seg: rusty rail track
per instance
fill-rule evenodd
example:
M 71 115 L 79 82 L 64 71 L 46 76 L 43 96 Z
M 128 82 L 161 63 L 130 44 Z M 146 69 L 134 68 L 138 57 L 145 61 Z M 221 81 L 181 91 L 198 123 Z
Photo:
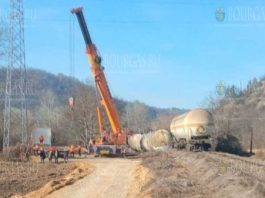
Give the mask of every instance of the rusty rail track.
M 255 177 L 258 181 L 264 182 L 265 178 L 265 164 L 261 162 L 251 159 L 246 159 L 243 157 L 238 156 L 226 153 L 214 152 L 208 152 L 208 156 L 220 161 L 220 170 L 222 170 L 223 174 L 228 173 L 234 174 L 237 175 L 243 175 L 251 177 Z

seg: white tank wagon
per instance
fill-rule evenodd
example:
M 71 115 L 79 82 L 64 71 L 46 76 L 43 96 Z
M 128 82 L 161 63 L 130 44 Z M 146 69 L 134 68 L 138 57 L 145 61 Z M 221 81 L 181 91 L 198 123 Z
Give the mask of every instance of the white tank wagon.
M 171 133 L 166 130 L 163 129 L 144 134 L 143 135 L 141 141 L 141 146 L 142 150 L 147 151 L 154 151 L 165 150 L 169 148 L 171 146 L 172 138 Z
M 160 130 L 159 130 L 151 132 L 144 134 L 134 134 L 129 137 L 128 138 L 128 143 L 130 147 L 136 151 L 155 151 L 164 150 L 172 146 L 172 135 L 166 130 L 162 129 Z
M 214 122 L 213 117 L 211 113 L 205 110 L 201 109 L 195 109 L 174 118 L 173 119 L 170 126 L 170 130 L 175 139 L 174 146 L 180 149 L 185 148 L 188 150 L 202 150 L 215 149 L 215 142 L 212 137 L 214 132 Z
M 136 151 L 141 151 L 141 144 L 142 134 L 134 134 L 128 137 L 128 143 L 131 148 Z

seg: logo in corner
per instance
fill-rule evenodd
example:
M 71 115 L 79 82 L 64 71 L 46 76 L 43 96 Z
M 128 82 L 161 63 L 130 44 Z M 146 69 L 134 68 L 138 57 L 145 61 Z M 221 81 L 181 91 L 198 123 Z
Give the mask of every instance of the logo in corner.
M 223 22 L 225 18 L 225 12 L 224 8 L 217 8 L 215 12 L 215 16 L 217 21 L 219 22 Z
M 225 96 L 225 89 L 226 91 L 225 85 L 223 81 L 219 81 L 216 86 L 216 92 L 219 97 Z

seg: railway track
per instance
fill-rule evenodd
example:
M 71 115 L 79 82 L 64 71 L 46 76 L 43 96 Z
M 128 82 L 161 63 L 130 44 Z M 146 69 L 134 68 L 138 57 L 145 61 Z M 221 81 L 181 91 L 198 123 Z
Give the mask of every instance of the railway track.
M 207 155 L 213 159 L 218 160 L 220 163 L 220 167 L 221 173 L 225 174 L 226 173 L 230 173 L 238 175 L 242 175 L 253 177 L 261 181 L 264 181 L 265 177 L 265 164 L 254 160 L 252 159 L 245 159 L 244 157 L 236 156 L 231 154 L 216 152 L 209 152 Z
M 239 160 L 240 161 L 251 164 L 254 164 L 258 166 L 263 167 L 265 168 L 265 162 L 261 163 L 263 162 L 259 162 L 252 159 L 248 159 L 244 157 L 238 156 L 231 154 L 219 152 L 212 151 L 208 153 L 210 153 L 210 154 L 219 156 L 229 159 Z

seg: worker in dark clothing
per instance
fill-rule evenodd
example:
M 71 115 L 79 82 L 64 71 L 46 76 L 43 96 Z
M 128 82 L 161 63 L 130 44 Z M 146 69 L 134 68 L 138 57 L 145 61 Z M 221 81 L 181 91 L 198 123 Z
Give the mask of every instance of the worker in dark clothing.
M 55 148 L 54 155 L 55 159 L 55 163 L 58 163 L 59 156 L 59 152 L 57 148 Z
M 45 152 L 43 148 L 41 148 L 40 151 L 39 156 L 40 154 L 41 162 L 44 163 L 44 161 L 46 157 L 46 156 Z
M 122 157 L 125 158 L 126 156 L 126 147 L 124 146 L 122 146 L 121 151 Z
M 68 160 L 69 150 L 67 146 L 65 146 L 64 149 L 64 154 L 63 152 L 64 159 L 65 164 Z
M 78 152 L 80 158 L 81 156 L 81 147 L 82 146 L 78 145 Z

